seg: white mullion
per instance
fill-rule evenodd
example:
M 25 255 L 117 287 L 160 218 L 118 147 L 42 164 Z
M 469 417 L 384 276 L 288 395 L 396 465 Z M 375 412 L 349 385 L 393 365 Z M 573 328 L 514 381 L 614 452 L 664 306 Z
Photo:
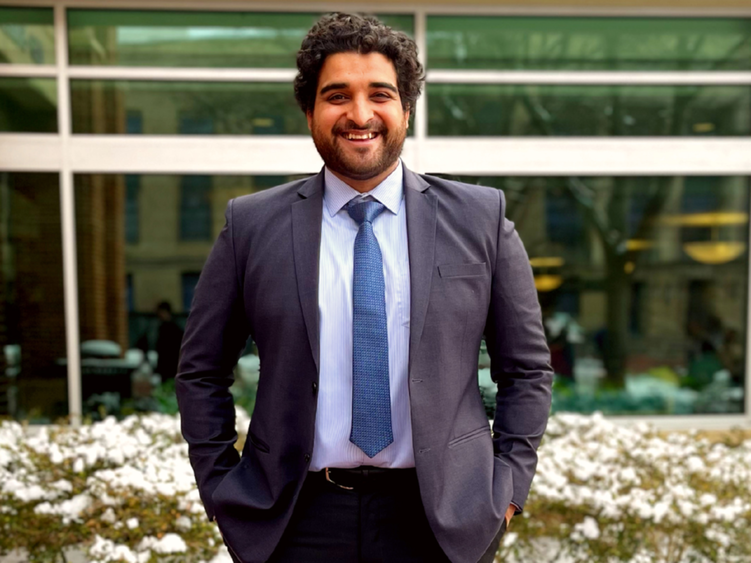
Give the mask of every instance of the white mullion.
M 176 81 L 249 82 L 282 82 L 291 84 L 296 74 L 296 69 L 220 68 L 171 68 L 149 67 L 113 67 L 91 66 L 70 66 L 67 71 L 70 79 L 135 80 Z
M 506 71 L 481 70 L 430 70 L 427 74 L 428 83 L 491 84 L 543 84 L 602 85 L 751 85 L 751 72 L 730 72 L 722 71 L 714 72 L 692 71 Z
M 57 3 L 54 8 L 54 25 L 56 56 L 58 104 L 58 124 L 60 144 L 60 194 L 62 238 L 66 337 L 69 417 L 73 426 L 81 423 L 82 408 L 79 317 L 75 215 L 75 198 L 73 182 L 73 173 L 69 160 L 69 148 L 71 127 L 69 81 L 67 74 L 68 55 L 67 46 L 67 28 L 65 6 L 61 3 Z
M 2 63 L 0 66 L 0 77 L 48 77 L 53 78 L 57 76 L 57 67 L 54 65 L 41 65 L 19 64 Z
M 67 8 L 79 9 L 134 9 L 146 11 L 168 10 L 183 11 L 232 12 L 251 12 L 328 13 L 339 11 L 344 12 L 392 14 L 407 14 L 419 9 L 420 4 L 414 3 L 377 5 L 373 3 L 334 1 L 336 2 L 260 2 L 256 1 L 242 2 L 234 0 L 106 0 L 106 3 L 102 0 L 3 0 L 3 4 L 42 7 L 49 7 L 51 3 L 63 2 Z
M 415 109 L 414 124 L 415 128 L 414 132 L 415 148 L 415 171 L 421 173 L 425 173 L 424 162 L 424 157 L 426 150 L 425 144 L 427 137 L 427 82 L 423 86 L 423 94 L 418 98 Z M 424 9 L 417 9 L 414 15 L 414 19 L 415 25 L 414 29 L 419 61 L 423 66 L 423 68 L 427 68 L 427 58 L 426 54 L 427 40 L 427 33 L 426 24 L 427 16 Z
M 535 84 L 552 85 L 556 84 L 591 85 L 751 85 L 751 72 L 644 71 L 503 71 L 481 70 L 429 70 L 427 74 L 427 82 L 433 84 Z M 182 81 L 249 82 L 274 82 L 291 83 L 297 73 L 296 69 L 224 68 L 183 68 L 75 66 L 68 69 L 68 77 L 75 79 Z M 1 65 L 0 75 L 55 76 L 54 67 L 41 68 L 30 65 Z M 425 65 L 425 40 L 424 27 L 419 24 L 425 20 L 417 12 L 415 27 L 421 61 Z
M 60 136 L 56 134 L 22 133 L 0 133 L 0 170 L 4 171 L 35 172 L 50 172 L 59 173 L 61 166 L 61 147 Z
M 456 2 L 452 4 L 435 4 L 430 6 L 430 15 L 443 16 L 534 17 L 614 17 L 673 18 L 744 18 L 751 17 L 751 8 L 721 7 L 699 7 L 677 6 L 672 7 L 660 6 L 654 7 L 633 5 L 635 6 L 554 5 L 550 4 L 542 5 L 524 5 L 521 1 L 515 5 L 494 5 L 478 3 L 470 4 Z
M 599 137 L 538 138 L 532 137 L 481 138 L 475 137 L 434 137 L 426 139 L 422 167 L 429 173 L 504 175 L 751 175 L 751 138 Z M 309 136 L 214 136 L 76 135 L 67 140 L 67 163 L 72 171 L 86 173 L 175 173 L 218 174 L 306 173 L 318 171 L 322 163 Z M 406 140 L 403 157 L 407 166 L 417 169 L 415 137 Z M 13 135 L 2 135 L 0 139 L 0 154 L 13 146 Z
M 429 6 L 431 15 L 522 16 L 554 17 L 558 16 L 587 17 L 679 17 L 696 18 L 719 17 L 751 17 L 751 8 L 678 6 L 674 7 L 659 6 L 655 7 L 642 6 L 524 5 L 521 1 L 514 5 L 503 5 L 465 4 L 457 1 L 452 4 L 437 4 Z M 68 0 L 65 4 L 69 8 L 104 9 L 174 10 L 193 11 L 231 11 L 322 12 L 341 11 L 374 13 L 374 3 L 318 2 L 239 2 L 235 0 L 133 0 L 107 0 L 106 4 L 101 0 Z M 405 3 L 378 5 L 380 13 L 399 13 L 412 12 L 424 8 L 426 4 L 414 1 Z M 3 0 L 3 5 L 47 7 L 60 0 Z
M 562 138 L 518 137 L 495 138 L 485 137 L 432 137 L 427 140 L 426 169 L 428 173 L 478 174 L 483 175 L 688 175 L 751 175 L 751 138 L 608 137 L 566 137 Z

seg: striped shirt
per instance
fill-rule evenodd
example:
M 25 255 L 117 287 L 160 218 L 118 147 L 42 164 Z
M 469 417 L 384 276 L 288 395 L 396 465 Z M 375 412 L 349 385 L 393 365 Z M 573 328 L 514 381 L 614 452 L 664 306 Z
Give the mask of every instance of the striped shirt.
M 414 466 L 407 371 L 408 367 L 410 315 L 410 285 L 406 214 L 403 192 L 403 171 L 401 160 L 394 172 L 367 194 L 359 193 L 325 169 L 325 176 L 319 268 L 319 294 L 320 372 L 315 438 L 310 470 L 316 471 L 326 467 L 352 468 L 362 465 L 403 468 Z M 392 424 L 394 442 L 371 459 L 349 440 L 352 422 L 353 278 L 354 243 L 359 227 L 344 208 L 353 198 L 376 199 L 387 208 L 373 221 L 373 229 L 381 250 L 383 261 L 389 356 L 389 372 Z

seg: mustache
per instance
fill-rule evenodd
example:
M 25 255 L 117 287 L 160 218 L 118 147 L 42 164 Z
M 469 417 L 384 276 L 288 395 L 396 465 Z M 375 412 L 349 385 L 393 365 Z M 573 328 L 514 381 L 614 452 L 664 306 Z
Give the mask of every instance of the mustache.
M 335 134 L 339 134 L 345 131 L 353 131 L 370 132 L 382 134 L 386 133 L 388 130 L 381 122 L 369 123 L 364 126 L 360 126 L 351 121 L 347 121 L 343 126 L 335 125 L 332 131 Z

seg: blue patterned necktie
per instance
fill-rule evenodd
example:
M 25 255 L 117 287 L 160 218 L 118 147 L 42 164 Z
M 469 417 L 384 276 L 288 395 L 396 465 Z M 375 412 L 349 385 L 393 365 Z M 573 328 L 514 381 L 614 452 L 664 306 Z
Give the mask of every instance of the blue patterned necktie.
M 358 446 L 370 459 L 393 442 L 389 382 L 387 320 L 385 305 L 385 289 L 381 251 L 373 230 L 372 222 L 385 209 L 384 205 L 376 201 L 361 202 L 358 198 L 347 205 L 347 212 L 359 226 L 354 245 L 353 309 L 353 390 L 351 442 Z

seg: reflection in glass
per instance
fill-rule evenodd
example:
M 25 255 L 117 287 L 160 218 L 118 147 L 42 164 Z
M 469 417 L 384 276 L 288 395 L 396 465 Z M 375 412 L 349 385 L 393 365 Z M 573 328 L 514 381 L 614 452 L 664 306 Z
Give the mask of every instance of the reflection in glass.
M 72 133 L 105 134 L 196 135 L 308 135 L 308 130 L 305 116 L 295 102 L 292 85 L 286 83 L 181 82 L 75 80 L 71 82 L 72 97 Z
M 174 379 L 180 342 L 200 271 L 225 221 L 224 212 L 229 199 L 290 181 L 289 176 L 95 175 L 84 174 L 74 177 L 75 190 L 79 296 L 80 336 L 82 344 L 82 384 L 84 411 L 95 417 L 103 413 L 123 415 L 136 411 L 176 412 L 177 407 L 174 395 Z M 252 411 L 258 377 L 258 360 L 253 343 L 249 341 L 235 370 L 236 380 L 232 388 L 237 403 Z
M 0 132 L 16 132 L 57 133 L 57 88 L 55 79 L 39 78 L 0 77 Z
M 58 175 L 45 173 L 14 173 L 0 172 L 0 416 L 7 416 L 39 423 L 49 423 L 68 415 L 65 325 L 63 294 L 62 250 Z
M 650 86 L 506 85 L 432 84 L 428 88 L 428 134 L 438 136 L 738 136 L 751 134 L 751 86 Z
M 429 16 L 427 24 L 428 68 L 565 70 L 751 70 L 751 19 L 725 18 L 532 17 L 443 16 Z
M 295 56 L 305 35 L 320 15 L 311 13 L 204 12 L 102 10 L 88 10 L 70 9 L 68 13 L 70 63 L 76 65 L 194 67 L 295 68 Z M 413 17 L 409 15 L 387 15 L 378 17 L 387 24 L 411 34 L 413 27 Z
M 53 10 L 49 8 L 28 8 L 0 7 L 0 63 L 9 64 L 38 64 L 50 65 L 55 64 Z
M 525 177 L 464 177 L 459 180 L 502 188 L 508 201 L 507 217 L 513 221 L 528 251 L 538 290 L 556 378 L 553 410 L 589 413 L 598 410 L 608 414 L 654 414 L 743 413 L 747 323 L 749 178 L 743 177 L 591 177 L 587 178 Z M 690 248 L 695 243 L 705 244 L 705 253 L 699 261 Z M 724 253 L 725 245 L 745 250 L 734 256 Z M 488 369 L 480 369 L 481 382 L 490 379 Z M 488 367 L 488 358 L 481 356 L 481 368 Z

